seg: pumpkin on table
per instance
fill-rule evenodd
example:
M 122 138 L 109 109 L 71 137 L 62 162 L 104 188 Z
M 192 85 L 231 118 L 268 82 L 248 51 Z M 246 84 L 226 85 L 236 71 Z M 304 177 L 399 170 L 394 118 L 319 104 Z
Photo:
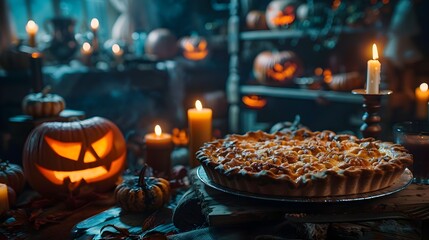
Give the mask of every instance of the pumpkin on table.
M 162 28 L 158 28 L 160 29 L 155 29 L 150 32 L 147 37 L 145 41 L 145 52 L 148 57 L 154 60 L 163 60 L 170 59 L 176 56 L 178 50 L 176 37 L 170 30 Z
M 170 184 L 166 179 L 153 177 L 145 177 L 147 166 L 144 166 L 141 171 L 138 177 L 133 176 L 133 177 L 124 180 L 121 184 L 117 186 L 114 193 L 116 201 L 123 210 L 128 211 L 136 212 L 151 211 L 159 209 L 169 202 L 171 193 Z
M 266 19 L 265 12 L 257 10 L 251 10 L 253 11 L 249 11 L 246 16 L 246 25 L 248 29 L 253 30 L 267 30 L 268 28 L 267 24 L 266 23 Z
M 25 185 L 25 181 L 24 174 L 22 169 L 19 165 L 10 163 L 7 161 L 0 159 L 0 183 L 3 183 L 7 185 L 13 189 L 15 193 L 19 194 L 23 189 Z
M 33 130 L 28 137 L 24 146 L 23 157 L 24 174 L 30 186 L 43 195 L 51 195 L 56 196 L 68 194 L 72 191 L 79 188 L 84 183 L 88 186 L 92 187 L 94 191 L 101 192 L 107 191 L 113 189 L 121 176 L 125 165 L 126 157 L 126 143 L 121 132 L 115 124 L 108 120 L 100 117 L 94 117 L 82 121 L 78 120 L 69 122 L 47 122 L 40 125 Z
M 24 97 L 22 104 L 22 108 L 24 113 L 31 116 L 35 118 L 48 117 L 58 116 L 65 108 L 65 101 L 60 95 L 48 93 L 51 91 L 51 87 L 47 86 L 39 93 L 32 93 Z

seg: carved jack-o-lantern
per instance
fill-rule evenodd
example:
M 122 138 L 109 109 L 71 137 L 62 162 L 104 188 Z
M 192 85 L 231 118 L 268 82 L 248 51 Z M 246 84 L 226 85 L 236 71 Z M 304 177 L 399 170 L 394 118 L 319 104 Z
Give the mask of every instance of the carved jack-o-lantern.
M 272 0 L 268 5 L 266 11 L 266 23 L 270 29 L 276 29 L 288 27 L 295 21 L 296 17 L 296 10 L 298 6 L 298 1 L 292 0 Z
M 255 109 L 260 109 L 266 106 L 267 102 L 268 101 L 264 98 L 260 96 L 256 95 L 245 95 L 247 96 L 243 96 L 242 99 L 243 102 L 247 107 Z
M 206 58 L 209 52 L 207 42 L 205 38 L 198 36 L 188 36 L 190 37 L 185 37 L 181 39 L 180 44 L 180 48 L 181 46 L 183 56 L 187 59 L 195 61 L 201 60 Z
M 94 117 L 83 121 L 61 122 L 50 122 L 44 123 L 33 130 L 28 137 L 24 147 L 23 160 L 24 174 L 32 188 L 42 194 L 48 195 L 59 195 L 66 194 L 83 185 L 92 187 L 94 191 L 102 192 L 112 189 L 116 184 L 123 171 L 125 165 L 126 151 L 126 144 L 122 134 L 115 124 L 108 120 L 100 117 Z
M 260 83 L 270 85 L 286 85 L 291 83 L 295 77 L 297 77 L 301 72 L 302 67 L 299 59 L 293 52 L 289 51 L 275 52 L 265 51 L 258 54 L 254 61 L 253 70 L 255 77 Z

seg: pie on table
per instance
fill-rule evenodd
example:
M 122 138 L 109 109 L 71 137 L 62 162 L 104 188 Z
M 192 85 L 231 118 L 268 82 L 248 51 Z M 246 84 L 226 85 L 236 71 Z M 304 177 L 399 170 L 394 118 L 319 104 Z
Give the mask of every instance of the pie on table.
M 234 134 L 205 144 L 196 155 L 210 179 L 218 184 L 235 190 L 253 193 L 281 196 L 302 197 L 311 197 L 334 196 L 363 193 L 378 190 L 392 185 L 403 173 L 406 168 L 412 165 L 412 157 L 403 146 L 389 142 L 384 142 L 370 138 L 359 139 L 355 136 L 346 134 L 340 134 L 327 130 L 318 132 L 303 128 L 293 131 L 278 132 L 273 134 L 260 131 L 250 132 L 243 135 Z

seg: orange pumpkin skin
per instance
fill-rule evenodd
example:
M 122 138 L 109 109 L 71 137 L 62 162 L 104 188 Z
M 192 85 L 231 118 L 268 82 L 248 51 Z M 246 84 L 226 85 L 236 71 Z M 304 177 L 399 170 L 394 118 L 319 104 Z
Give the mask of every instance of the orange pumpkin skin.
M 292 84 L 294 79 L 300 75 L 302 71 L 302 66 L 301 62 L 293 51 L 288 51 L 274 52 L 268 51 L 264 51 L 259 54 L 256 57 L 253 64 L 253 72 L 256 79 L 259 83 L 266 85 L 288 85 Z
M 251 12 L 250 10 L 246 16 L 246 25 L 248 29 L 255 30 L 267 30 L 268 28 L 266 21 L 265 13 L 261 11 L 256 10 L 252 10 Z
M 30 133 L 24 146 L 23 157 L 23 164 L 24 174 L 30 186 L 43 195 L 56 196 L 61 196 L 66 195 L 82 186 L 90 186 L 94 191 L 101 192 L 113 189 L 121 176 L 126 162 L 126 143 L 121 132 L 115 124 L 108 120 L 100 117 L 95 117 L 81 121 L 61 122 L 49 122 L 41 124 Z

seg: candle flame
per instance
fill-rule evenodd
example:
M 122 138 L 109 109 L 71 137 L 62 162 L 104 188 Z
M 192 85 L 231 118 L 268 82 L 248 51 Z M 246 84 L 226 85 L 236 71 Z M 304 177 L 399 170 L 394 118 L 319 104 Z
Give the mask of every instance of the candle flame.
M 95 30 L 98 29 L 99 25 L 99 22 L 97 18 L 92 18 L 91 23 L 90 22 L 91 29 Z
M 377 47 L 375 43 L 374 43 L 372 47 L 372 49 L 373 59 L 376 60 L 379 58 L 378 53 Z
M 421 91 L 424 92 L 428 91 L 428 87 L 429 87 L 427 83 L 422 83 L 419 88 L 420 88 Z
M 26 27 L 26 32 L 30 34 L 33 34 L 37 33 L 38 29 L 38 25 L 32 20 L 29 20 L 27 23 L 25 29 Z
M 115 54 L 119 54 L 121 50 L 120 46 L 117 44 L 113 44 L 112 47 L 112 52 Z
M 154 131 L 155 131 L 155 135 L 159 137 L 160 136 L 162 135 L 162 130 L 160 126 L 161 125 L 156 125 Z
M 202 108 L 202 103 L 198 100 L 195 102 L 195 106 L 198 111 L 201 111 L 203 107 Z
M 82 47 L 83 51 L 88 52 L 91 50 L 91 46 L 88 42 L 84 42 Z

